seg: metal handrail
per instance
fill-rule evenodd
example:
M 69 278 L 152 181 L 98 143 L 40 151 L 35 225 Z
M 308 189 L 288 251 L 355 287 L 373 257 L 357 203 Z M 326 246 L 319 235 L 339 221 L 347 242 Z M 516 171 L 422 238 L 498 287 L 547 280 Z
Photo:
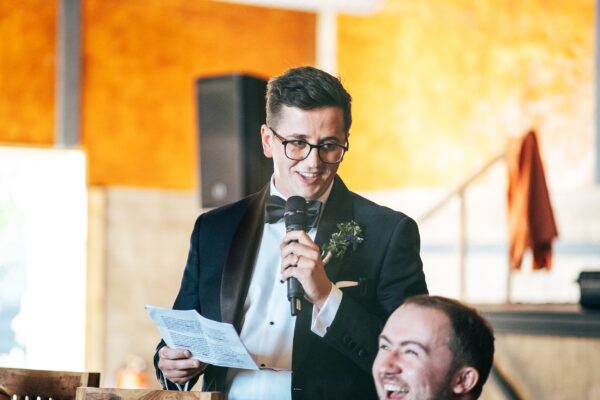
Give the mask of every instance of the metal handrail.
M 436 213 L 448 203 L 453 197 L 462 193 L 475 181 L 499 161 L 505 159 L 506 155 L 506 151 L 503 151 L 491 159 L 473 174 L 464 180 L 454 188 L 447 193 L 446 196 L 439 201 L 419 218 L 418 217 L 418 222 L 422 222 L 426 220 Z
M 418 223 L 422 223 L 447 205 L 447 203 L 457 195 L 459 198 L 459 298 L 464 301 L 465 297 L 466 277 L 465 270 L 465 266 L 467 242 L 467 229 L 466 231 L 467 221 L 465 195 L 465 191 L 479 178 L 498 162 L 506 158 L 506 149 L 491 159 L 474 173 L 464 180 L 453 189 L 448 192 L 445 196 L 419 218 L 417 218 Z

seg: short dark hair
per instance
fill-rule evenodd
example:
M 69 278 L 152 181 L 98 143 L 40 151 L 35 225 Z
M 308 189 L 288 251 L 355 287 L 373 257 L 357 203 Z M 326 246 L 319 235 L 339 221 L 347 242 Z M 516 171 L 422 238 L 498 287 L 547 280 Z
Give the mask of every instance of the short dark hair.
M 423 307 L 431 308 L 441 311 L 449 318 L 452 330 L 451 336 L 448 341 L 449 347 L 453 354 L 452 371 L 466 365 L 474 367 L 479 372 L 479 379 L 472 393 L 477 397 L 481 394 L 482 388 L 488 377 L 492 365 L 494 352 L 494 336 L 492 328 L 486 319 L 475 309 L 456 300 L 440 296 L 419 295 L 408 298 L 404 304 L 412 304 Z
M 290 69 L 281 75 L 270 79 L 267 86 L 266 103 L 266 111 L 267 125 L 276 127 L 279 115 L 282 106 L 296 107 L 305 110 L 309 110 L 328 106 L 339 107 L 343 112 L 345 132 L 347 136 L 352 122 L 351 111 L 351 97 L 341 83 L 339 79 L 326 72 L 310 66 L 305 66 Z

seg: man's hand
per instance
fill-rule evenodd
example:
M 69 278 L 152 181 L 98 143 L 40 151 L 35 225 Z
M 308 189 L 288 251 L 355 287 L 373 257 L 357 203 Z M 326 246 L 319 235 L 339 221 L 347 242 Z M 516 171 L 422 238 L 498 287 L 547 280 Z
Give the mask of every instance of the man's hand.
M 281 268 L 282 279 L 286 280 L 290 277 L 295 277 L 300 282 L 304 289 L 306 299 L 312 303 L 320 309 L 324 304 L 331 291 L 332 284 L 325 272 L 324 265 L 320 257 L 320 249 L 304 231 L 290 231 L 284 236 L 282 244 L 280 246 L 282 259 Z
M 174 349 L 164 346 L 159 350 L 158 355 L 159 356 L 158 367 L 163 373 L 164 377 L 170 381 L 177 384 L 183 384 L 202 373 L 207 365 L 196 359 L 192 359 L 190 351 L 182 349 Z

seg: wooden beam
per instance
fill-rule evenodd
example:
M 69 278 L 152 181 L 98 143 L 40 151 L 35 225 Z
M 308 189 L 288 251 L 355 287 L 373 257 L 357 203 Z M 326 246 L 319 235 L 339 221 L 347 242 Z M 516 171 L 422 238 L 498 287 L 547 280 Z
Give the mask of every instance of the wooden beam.
M 76 400 L 224 400 L 224 393 L 216 392 L 179 391 L 165 390 L 126 389 L 102 388 L 93 388 L 79 387 L 77 390 Z
M 57 47 L 56 90 L 56 110 L 55 147 L 75 146 L 80 144 L 80 101 L 81 51 L 80 47 L 81 37 L 81 0 L 58 0 Z

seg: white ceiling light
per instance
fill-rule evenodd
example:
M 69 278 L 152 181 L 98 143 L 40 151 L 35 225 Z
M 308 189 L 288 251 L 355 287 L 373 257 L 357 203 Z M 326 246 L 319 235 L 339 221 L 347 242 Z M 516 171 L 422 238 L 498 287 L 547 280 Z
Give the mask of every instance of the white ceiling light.
M 372 13 L 380 9 L 383 5 L 385 0 L 216 0 L 218 1 L 251 5 L 267 7 L 292 9 L 296 10 L 317 12 L 328 11 L 339 13 L 362 15 Z

